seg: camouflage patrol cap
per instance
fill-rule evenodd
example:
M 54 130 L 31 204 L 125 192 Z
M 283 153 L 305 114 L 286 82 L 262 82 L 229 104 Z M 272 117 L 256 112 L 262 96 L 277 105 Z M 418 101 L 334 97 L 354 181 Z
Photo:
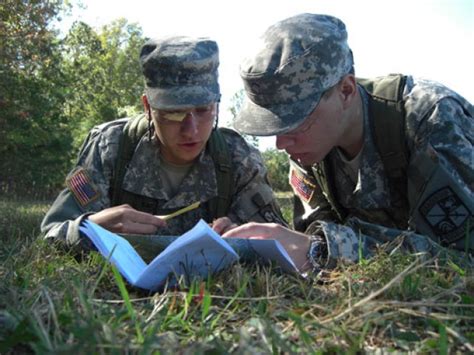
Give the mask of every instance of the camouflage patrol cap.
M 140 59 L 146 87 L 145 91 L 150 104 L 153 108 L 164 109 L 176 109 L 206 105 L 220 100 L 220 91 L 218 81 L 218 70 L 219 60 L 217 43 L 207 38 L 193 38 L 181 36 L 175 36 L 148 40 L 143 46 L 140 53 Z
M 336 84 L 343 76 L 351 72 L 353 65 L 352 53 L 348 45 L 346 28 L 342 21 L 332 16 L 313 14 L 300 14 L 277 23 L 267 29 L 261 38 L 260 51 L 255 55 L 242 61 L 240 68 L 240 73 L 247 96 L 246 100 L 234 123 L 235 128 L 246 134 L 265 136 L 282 134 L 296 128 L 315 109 L 324 91 Z

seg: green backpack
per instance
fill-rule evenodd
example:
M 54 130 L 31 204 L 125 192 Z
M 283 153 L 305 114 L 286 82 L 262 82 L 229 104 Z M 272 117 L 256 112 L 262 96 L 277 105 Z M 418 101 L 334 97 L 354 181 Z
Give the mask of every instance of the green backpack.
M 358 83 L 362 85 L 369 93 L 369 107 L 372 117 L 378 117 L 372 121 L 375 141 L 376 145 L 379 149 L 385 170 L 390 178 L 398 178 L 405 175 L 405 171 L 408 163 L 408 150 L 406 146 L 405 129 L 405 115 L 403 97 L 403 92 L 406 81 L 406 76 L 399 74 L 392 74 L 388 76 L 371 79 L 357 79 Z
M 212 219 L 226 216 L 231 203 L 233 192 L 233 183 L 231 159 L 228 147 L 222 132 L 223 128 L 218 128 L 213 131 L 207 144 L 207 148 L 214 162 L 216 169 L 216 177 L 217 181 L 218 195 L 209 202 L 209 211 Z M 145 115 L 139 115 L 129 120 L 123 130 L 119 145 L 118 156 L 115 165 L 114 173 L 111 184 L 111 201 L 113 207 L 122 203 L 122 186 L 128 163 L 130 162 L 137 146 L 140 140 L 148 130 L 148 121 Z

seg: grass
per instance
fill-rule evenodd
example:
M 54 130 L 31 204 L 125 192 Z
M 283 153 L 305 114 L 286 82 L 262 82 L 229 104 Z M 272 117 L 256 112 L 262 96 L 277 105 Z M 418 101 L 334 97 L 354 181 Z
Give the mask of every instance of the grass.
M 238 264 L 204 282 L 198 282 L 159 294 L 150 294 L 125 285 L 120 275 L 97 254 L 88 254 L 82 261 L 38 239 L 40 221 L 47 208 L 46 202 L 1 200 L 0 207 L 0 353 L 178 353 L 182 354 L 225 353 L 313 353 L 408 352 L 466 353 L 474 351 L 474 281 L 472 269 L 463 268 L 452 260 L 444 261 L 397 253 L 389 255 L 382 250 L 373 258 L 356 265 L 342 265 L 322 278 L 305 280 L 291 275 L 282 275 L 267 266 Z

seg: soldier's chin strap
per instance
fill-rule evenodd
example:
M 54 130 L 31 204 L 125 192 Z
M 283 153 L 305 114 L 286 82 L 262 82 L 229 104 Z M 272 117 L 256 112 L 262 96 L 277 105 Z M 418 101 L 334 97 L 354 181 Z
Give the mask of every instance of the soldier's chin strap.
M 147 127 L 148 139 L 150 142 L 152 138 L 154 133 L 154 126 L 152 122 L 151 108 L 148 102 L 148 100 L 146 94 L 143 94 L 141 98 L 144 108 L 148 115 L 147 120 Z
M 154 126 L 152 122 L 151 111 L 152 110 L 148 110 L 148 125 L 147 129 L 148 135 L 148 139 L 150 142 L 152 138 L 154 133 Z
M 214 125 L 213 130 L 216 130 L 218 126 L 219 112 L 219 107 L 220 101 L 217 101 L 216 106 L 216 113 Z

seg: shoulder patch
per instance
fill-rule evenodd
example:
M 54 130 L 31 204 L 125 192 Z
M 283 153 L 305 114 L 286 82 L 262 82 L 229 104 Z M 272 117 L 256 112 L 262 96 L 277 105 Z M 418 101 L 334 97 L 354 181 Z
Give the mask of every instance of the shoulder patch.
M 465 230 L 467 221 L 471 216 L 469 210 L 457 195 L 452 190 L 450 187 L 444 187 L 433 193 L 421 204 L 419 211 L 434 233 L 435 235 L 440 236 L 442 240 L 449 242 L 456 240 L 464 236 L 467 230 Z
M 292 166 L 291 168 L 289 181 L 294 191 L 304 202 L 308 203 L 311 199 L 313 195 L 316 188 L 316 185 L 309 179 L 300 171 L 296 169 Z
M 67 186 L 81 206 L 83 207 L 98 198 L 100 194 L 96 186 L 92 182 L 89 176 L 84 168 L 80 167 L 71 175 L 67 177 L 66 182 Z

